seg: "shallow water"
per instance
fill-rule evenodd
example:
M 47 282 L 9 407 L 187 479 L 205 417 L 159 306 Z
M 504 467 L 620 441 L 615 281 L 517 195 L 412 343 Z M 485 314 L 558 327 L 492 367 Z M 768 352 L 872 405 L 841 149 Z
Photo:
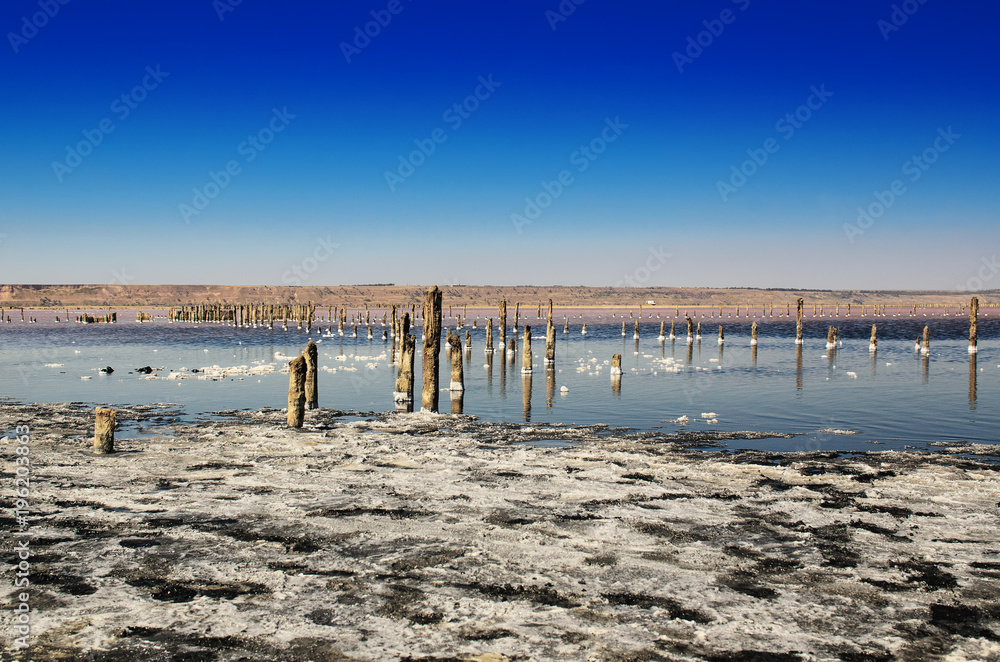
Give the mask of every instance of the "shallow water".
M 759 346 L 750 348 L 750 323 L 725 320 L 725 345 L 717 345 L 717 319 L 704 319 L 701 342 L 686 343 L 683 319 L 676 323 L 677 340 L 658 343 L 659 322 L 643 319 L 638 342 L 632 338 L 632 319 L 623 339 L 620 318 L 608 323 L 606 314 L 599 320 L 590 315 L 587 336 L 581 335 L 578 318 L 567 335 L 558 323 L 556 371 L 544 368 L 544 320 L 536 321 L 533 336 L 534 369 L 530 378 L 521 374 L 521 338 L 516 359 L 509 363 L 498 350 L 488 369 L 482 320 L 471 332 L 474 347 L 465 356 L 464 412 L 487 420 L 550 424 L 604 424 L 654 431 L 748 430 L 802 433 L 796 438 L 731 442 L 729 446 L 792 451 L 898 449 L 954 442 L 997 443 L 1000 426 L 1000 319 L 980 318 L 978 355 L 969 358 L 966 318 L 807 319 L 800 354 L 794 342 L 794 320 L 767 321 L 759 326 Z M 39 324 L 13 323 L 0 325 L 0 394 L 25 402 L 75 401 L 112 405 L 170 402 L 180 404 L 188 417 L 228 409 L 282 408 L 287 402 L 287 375 L 280 372 L 290 357 L 299 355 L 309 338 L 319 341 L 320 406 L 342 410 L 384 411 L 393 409 L 394 366 L 390 365 L 390 342 L 382 341 L 378 324 L 370 341 L 363 326 L 357 338 L 312 332 L 202 324 L 135 323 L 97 324 L 53 323 L 54 314 L 41 313 Z M 212 378 L 199 371 L 211 366 L 274 370 L 260 374 L 237 371 Z M 839 325 L 843 346 L 832 353 L 825 350 L 827 325 Z M 931 328 L 931 354 L 924 358 L 913 347 L 925 324 Z M 625 373 L 617 388 L 609 375 L 611 355 L 620 352 Z M 872 321 L 879 325 L 879 351 L 872 357 L 867 348 Z M 442 350 L 441 386 L 449 384 L 449 361 Z M 440 392 L 440 411 L 451 411 L 451 392 Z M 159 377 L 149 380 L 134 370 L 149 365 Z M 415 366 L 419 406 L 420 349 Z M 110 375 L 98 372 L 107 365 L 115 369 Z

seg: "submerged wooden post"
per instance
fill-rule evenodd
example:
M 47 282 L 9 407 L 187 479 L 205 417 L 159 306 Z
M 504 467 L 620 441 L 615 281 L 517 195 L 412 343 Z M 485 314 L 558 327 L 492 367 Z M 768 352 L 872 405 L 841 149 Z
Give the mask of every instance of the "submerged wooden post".
M 639 339 L 639 318 L 636 318 L 635 322 L 634 323 L 634 330 L 633 339 Z
M 422 402 L 422 410 L 438 413 L 439 391 L 440 343 L 442 320 L 442 294 L 438 286 L 432 285 L 425 294 L 424 315 L 423 377 Z
M 519 311 L 520 303 L 515 301 L 514 318 L 513 331 L 516 336 L 518 333 L 519 315 Z
M 751 339 L 750 343 L 753 347 L 758 344 L 758 324 L 756 320 L 753 320 L 751 328 Z
M 660 330 L 659 332 L 658 341 L 662 343 L 665 341 L 665 337 L 664 333 L 665 329 L 665 321 L 661 320 Z
M 687 315 L 685 318 L 687 325 L 687 343 L 689 344 L 693 343 L 693 320 Z
M 804 300 L 798 297 L 797 302 L 796 325 L 796 344 L 803 344 L 803 331 L 802 327 L 803 323 L 803 310 Z
M 835 335 L 835 331 L 833 326 L 829 326 L 828 331 L 826 347 L 827 349 L 836 348 Z
M 531 329 L 530 325 L 526 325 L 524 331 L 523 342 L 522 367 L 522 373 L 531 373 L 533 359 L 531 345 Z
M 486 341 L 485 354 L 491 354 L 494 352 L 493 335 L 493 318 L 488 318 L 486 326 Z
M 718 344 L 720 345 L 724 344 L 724 337 L 723 326 L 719 324 L 718 331 Z
M 451 365 L 451 376 L 450 391 L 464 391 L 464 383 L 463 360 L 461 342 L 461 337 L 456 333 L 448 336 L 447 341 L 450 349 Z
M 517 352 L 516 349 L 516 340 L 513 338 L 508 339 L 508 344 L 506 352 L 506 355 L 510 363 L 513 364 L 515 360 Z
M 978 297 L 971 297 L 969 318 L 970 318 L 969 344 L 968 351 L 970 354 L 974 354 L 978 352 L 977 343 L 977 323 L 979 304 Z
M 565 316 L 563 331 L 564 334 L 568 334 L 569 330 L 569 327 L 568 316 L 569 315 Z
M 923 330 L 921 346 L 921 352 L 924 356 L 929 354 L 929 327 L 925 326 Z
M 877 333 L 876 324 L 872 324 L 871 333 L 869 347 L 870 352 L 877 352 Z
M 301 355 L 289 362 L 289 379 L 287 425 L 294 428 L 301 428 L 304 420 L 306 399 L 305 392 L 307 365 L 305 357 Z
M 670 336 L 669 336 L 671 340 L 674 340 L 676 336 L 675 335 L 675 321 L 672 320 L 671 323 Z
M 610 373 L 613 377 L 618 376 L 620 377 L 623 373 L 621 366 L 621 361 L 622 357 L 621 354 L 614 354 L 612 358 Z
M 554 366 L 555 360 L 556 330 L 550 313 L 548 320 L 546 334 L 546 343 L 544 363 L 548 369 Z
M 95 411 L 95 433 L 93 445 L 94 452 L 98 454 L 109 454 L 115 451 L 114 446 L 116 422 L 116 412 L 109 408 L 101 407 L 97 407 Z
M 315 342 L 310 340 L 307 345 L 306 351 L 303 355 L 306 361 L 306 375 L 304 392 L 308 409 L 314 409 L 318 407 L 318 371 L 317 367 L 318 361 L 318 348 Z

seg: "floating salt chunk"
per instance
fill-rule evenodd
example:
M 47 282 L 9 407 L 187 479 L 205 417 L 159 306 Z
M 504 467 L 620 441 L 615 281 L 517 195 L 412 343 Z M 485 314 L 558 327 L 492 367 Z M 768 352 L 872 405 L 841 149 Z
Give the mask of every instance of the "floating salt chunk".
M 92 379 L 92 376 L 88 376 L 81 376 L 80 378 L 83 380 L 88 380 Z
M 717 417 L 717 414 L 714 412 L 703 413 L 701 415 L 702 419 L 703 418 L 709 419 Z
M 857 373 L 856 373 L 852 371 L 848 371 L 846 374 L 850 377 L 854 379 L 857 379 Z
M 64 367 L 64 364 L 58 363 L 48 363 L 43 365 L 45 366 L 43 367 Z
M 563 385 L 560 389 L 560 392 L 565 394 L 569 392 L 569 388 L 567 386 Z

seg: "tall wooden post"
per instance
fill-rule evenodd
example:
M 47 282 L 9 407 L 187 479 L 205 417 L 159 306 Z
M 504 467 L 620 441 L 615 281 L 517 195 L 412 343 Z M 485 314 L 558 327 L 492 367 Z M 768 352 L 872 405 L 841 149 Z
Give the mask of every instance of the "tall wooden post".
M 499 345 L 502 349 L 506 344 L 507 308 L 507 304 L 506 299 L 502 299 L 499 305 L 499 323 L 498 327 L 499 335 Z
M 877 325 L 873 324 L 871 330 L 870 342 L 869 347 L 869 351 L 873 353 L 877 351 L 877 331 L 876 326 Z
M 451 382 L 449 387 L 451 391 L 464 391 L 464 382 L 463 359 L 461 343 L 461 337 L 456 333 L 448 335 L 447 342 L 449 347 L 451 363 Z
M 804 300 L 798 297 L 797 302 L 796 325 L 796 344 L 803 344 L 803 331 L 802 327 L 803 323 L 803 310 Z
M 758 324 L 756 320 L 753 320 L 751 328 L 751 345 L 755 347 L 758 343 Z
M 289 362 L 289 379 L 287 425 L 294 428 L 301 428 L 304 421 L 306 396 L 305 391 L 307 364 L 305 357 L 301 355 Z
M 317 367 L 318 361 L 318 348 L 315 342 L 310 340 L 307 345 L 304 355 L 306 362 L 306 378 L 304 391 L 308 409 L 314 409 L 318 407 L 318 371 Z
M 970 318 L 969 344 L 968 351 L 970 354 L 974 354 L 978 352 L 977 341 L 977 324 L 979 304 L 978 297 L 971 297 L 969 318 Z
M 486 328 L 486 343 L 485 354 L 491 354 L 494 352 L 493 335 L 493 318 L 488 318 Z
M 923 330 L 921 346 L 921 352 L 924 356 L 929 354 L 929 327 L 925 326 Z
M 438 413 L 439 391 L 440 343 L 441 337 L 442 313 L 442 294 L 438 286 L 432 285 L 425 294 L 424 315 L 423 379 L 422 402 L 422 410 Z
M 526 325 L 524 330 L 524 334 L 523 338 L 522 373 L 531 373 L 533 359 L 531 345 L 531 329 L 530 325 Z
M 413 406 L 414 378 L 413 374 L 416 337 L 408 333 L 409 327 L 409 313 L 405 313 L 401 325 L 401 351 L 399 365 L 399 370 L 395 386 L 394 399 L 399 411 L 412 412 Z
M 547 368 L 551 368 L 555 363 L 556 329 L 550 312 L 547 323 L 546 338 L 546 345 L 544 362 Z

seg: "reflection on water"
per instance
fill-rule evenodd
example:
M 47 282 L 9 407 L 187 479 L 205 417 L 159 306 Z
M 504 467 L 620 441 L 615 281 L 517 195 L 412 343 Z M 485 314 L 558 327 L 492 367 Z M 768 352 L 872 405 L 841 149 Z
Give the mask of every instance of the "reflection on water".
M 517 339 L 507 334 L 508 345 L 478 362 L 465 350 L 465 392 L 453 392 L 445 410 L 471 414 L 489 420 L 618 425 L 661 431 L 740 430 L 799 432 L 805 435 L 795 441 L 732 442 L 735 447 L 854 449 L 893 448 L 936 441 L 997 442 L 1000 414 L 995 407 L 978 408 L 978 401 L 1000 402 L 1000 322 L 981 318 L 978 329 L 979 355 L 969 355 L 966 319 L 880 319 L 877 352 L 869 352 L 871 322 L 850 320 L 839 323 L 842 346 L 825 350 L 827 325 L 820 321 L 804 323 L 805 345 L 794 344 L 795 319 L 758 325 L 759 345 L 750 345 L 751 323 L 726 323 L 726 345 L 704 349 L 694 338 L 660 343 L 652 329 L 637 340 L 620 337 L 620 320 L 588 324 L 588 334 L 567 333 L 557 345 L 557 363 L 545 372 L 545 407 L 531 411 L 531 375 L 523 375 L 521 405 L 506 402 L 508 369 L 517 374 Z M 391 411 L 396 374 L 392 341 L 364 330 L 357 336 L 262 328 L 236 328 L 210 324 L 0 324 L 0 395 L 30 402 L 75 401 L 108 404 L 180 403 L 189 417 L 208 411 L 286 406 L 288 377 L 280 372 L 290 358 L 301 353 L 310 337 L 319 342 L 320 407 L 361 411 Z M 626 362 L 625 389 L 618 378 L 608 389 L 610 357 L 627 349 L 634 357 Z M 924 356 L 913 348 L 926 323 L 934 337 L 934 352 Z M 476 347 L 485 347 L 485 328 L 481 325 L 469 334 Z M 419 392 L 422 355 L 418 350 L 414 371 Z M 816 432 L 834 428 L 858 432 L 853 436 Z M 441 385 L 449 383 L 448 361 L 443 361 Z M 139 374 L 136 369 L 150 365 L 153 375 Z M 718 413 L 716 424 L 700 414 Z M 115 367 L 111 375 L 99 372 L 105 366 Z M 689 423 L 673 423 L 687 415 Z

